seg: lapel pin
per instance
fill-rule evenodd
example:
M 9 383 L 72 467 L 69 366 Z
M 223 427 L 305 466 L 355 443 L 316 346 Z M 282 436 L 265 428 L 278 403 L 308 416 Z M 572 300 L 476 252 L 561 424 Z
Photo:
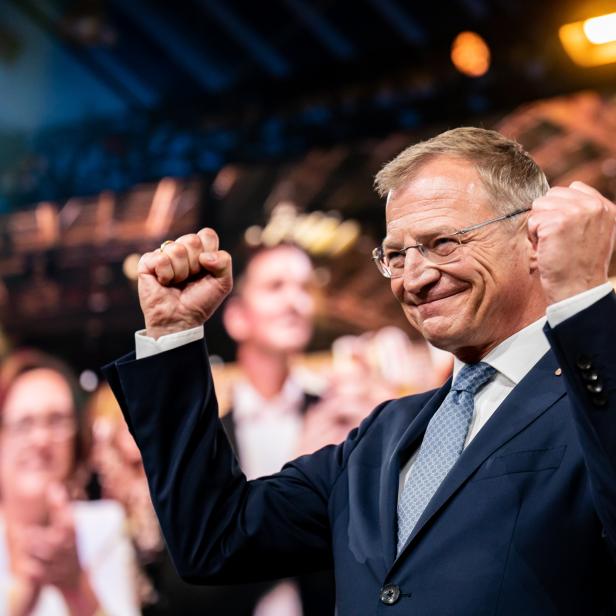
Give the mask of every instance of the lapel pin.
M 561 376 L 562 372 L 562 370 L 560 367 L 556 369 L 554 373 L 557 376 Z

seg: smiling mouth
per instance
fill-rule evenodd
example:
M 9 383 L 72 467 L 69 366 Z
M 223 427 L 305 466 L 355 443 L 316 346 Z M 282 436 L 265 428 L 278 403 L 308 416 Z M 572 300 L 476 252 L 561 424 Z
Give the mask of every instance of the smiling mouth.
M 415 302 L 415 307 L 420 307 L 434 304 L 438 302 L 455 296 L 465 291 L 465 289 L 461 289 L 442 295 L 436 296 L 421 301 Z

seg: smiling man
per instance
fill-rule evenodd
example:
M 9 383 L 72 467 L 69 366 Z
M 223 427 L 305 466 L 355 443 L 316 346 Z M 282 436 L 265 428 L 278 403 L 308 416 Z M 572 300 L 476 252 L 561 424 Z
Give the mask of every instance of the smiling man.
M 433 344 L 456 354 L 453 379 L 438 391 L 383 403 L 345 441 L 289 463 L 279 473 L 247 482 L 219 425 L 211 380 L 202 378 L 208 362 L 201 328 L 231 288 L 230 255 L 219 250 L 217 234 L 207 228 L 141 258 L 139 291 L 149 343 L 159 354 L 128 356 L 109 366 L 108 375 L 142 451 L 156 508 L 180 574 L 197 583 L 233 583 L 283 576 L 334 567 L 339 616 L 426 614 L 443 616 L 520 615 L 599 615 L 613 612 L 616 544 L 616 396 L 613 379 L 616 362 L 616 299 L 606 278 L 614 243 L 616 206 L 582 182 L 550 189 L 542 172 L 519 145 L 494 132 L 475 128 L 454 129 L 404 151 L 377 175 L 377 189 L 386 198 L 387 237 L 372 255 L 410 321 Z
M 398 186 L 406 177 L 404 168 L 399 170 L 400 178 L 394 175 L 396 169 L 385 169 L 379 176 L 381 191 L 389 194 L 386 209 L 388 235 L 383 244 L 383 256 L 397 271 L 392 280 L 392 289 L 410 322 L 431 342 L 454 353 L 462 360 L 477 361 L 500 342 L 545 314 L 545 296 L 536 276 L 529 276 L 528 252 L 533 247 L 524 231 L 529 205 L 549 189 L 544 176 L 537 167 L 524 208 L 513 195 L 505 201 L 491 195 L 479 176 L 474 162 L 466 161 L 460 156 L 427 158 L 417 176 Z M 422 256 L 420 250 L 399 249 L 419 241 L 429 251 Z M 485 164 L 494 164 L 493 160 L 486 160 Z M 404 276 L 405 266 L 410 273 Z

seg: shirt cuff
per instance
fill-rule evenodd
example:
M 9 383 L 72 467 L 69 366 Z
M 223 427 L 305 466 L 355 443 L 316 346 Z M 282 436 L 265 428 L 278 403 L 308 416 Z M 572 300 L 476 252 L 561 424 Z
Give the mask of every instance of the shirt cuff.
M 612 285 L 608 282 L 560 301 L 547 307 L 546 313 L 548 324 L 553 328 L 569 318 L 587 308 L 613 291 Z
M 201 325 L 194 328 L 170 334 L 164 335 L 157 339 L 145 335 L 146 329 L 135 332 L 135 345 L 136 359 L 138 360 L 164 352 L 204 338 L 204 327 Z

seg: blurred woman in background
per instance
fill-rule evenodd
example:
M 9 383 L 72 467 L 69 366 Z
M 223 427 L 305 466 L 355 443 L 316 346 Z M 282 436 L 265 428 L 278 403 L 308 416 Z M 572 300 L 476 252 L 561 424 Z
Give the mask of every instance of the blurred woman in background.
M 93 441 L 91 451 L 91 463 L 98 476 L 102 498 L 115 500 L 123 506 L 126 517 L 127 533 L 136 552 L 138 566 L 134 572 L 137 595 L 145 615 L 158 615 L 161 602 L 165 602 L 157 586 L 160 578 L 159 565 L 164 547 L 161 531 L 150 498 L 140 453 L 130 433 L 115 399 L 107 384 L 102 384 L 89 400 L 87 407 L 87 416 L 92 429 Z
M 23 350 L 7 358 L 0 369 L 0 613 L 12 616 L 54 616 L 58 615 L 85 616 L 131 616 L 139 613 L 133 582 L 134 557 L 130 544 L 124 535 L 124 513 L 119 505 L 109 501 L 88 502 L 74 500 L 82 492 L 87 439 L 80 411 L 80 392 L 73 375 L 59 360 L 33 350 Z

